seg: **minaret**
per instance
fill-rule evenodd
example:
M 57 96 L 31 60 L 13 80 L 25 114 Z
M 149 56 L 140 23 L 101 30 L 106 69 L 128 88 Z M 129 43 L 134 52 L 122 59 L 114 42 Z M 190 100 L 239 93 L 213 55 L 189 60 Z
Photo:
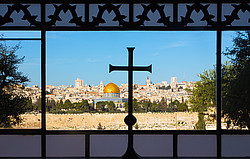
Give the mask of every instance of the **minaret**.
M 102 95 L 103 95 L 103 88 L 104 90 L 103 82 L 101 81 L 99 86 L 100 90 L 99 88 L 99 94 Z
M 150 84 L 150 80 L 148 76 L 146 82 L 147 86 L 151 85 Z

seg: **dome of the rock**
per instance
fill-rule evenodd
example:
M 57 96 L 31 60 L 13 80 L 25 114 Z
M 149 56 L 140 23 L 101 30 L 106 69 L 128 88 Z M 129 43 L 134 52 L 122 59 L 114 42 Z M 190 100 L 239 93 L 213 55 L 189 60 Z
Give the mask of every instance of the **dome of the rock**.
M 104 89 L 103 94 L 104 92 L 104 97 L 119 97 L 120 96 L 120 92 L 119 87 L 115 84 L 111 82 L 112 83 L 107 84 Z

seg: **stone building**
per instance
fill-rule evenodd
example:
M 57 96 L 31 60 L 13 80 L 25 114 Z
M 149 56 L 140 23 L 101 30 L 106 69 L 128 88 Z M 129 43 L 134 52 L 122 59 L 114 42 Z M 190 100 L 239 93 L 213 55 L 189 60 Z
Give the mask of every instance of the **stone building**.
M 111 83 L 108 84 L 104 87 L 103 92 L 103 97 L 95 99 L 94 103 L 94 107 L 96 108 L 96 104 L 97 102 L 106 101 L 110 101 L 114 102 L 115 105 L 117 109 L 122 110 L 120 111 L 125 111 L 125 103 L 129 100 L 126 98 L 120 98 L 120 91 L 119 87 L 115 84 L 111 82 Z

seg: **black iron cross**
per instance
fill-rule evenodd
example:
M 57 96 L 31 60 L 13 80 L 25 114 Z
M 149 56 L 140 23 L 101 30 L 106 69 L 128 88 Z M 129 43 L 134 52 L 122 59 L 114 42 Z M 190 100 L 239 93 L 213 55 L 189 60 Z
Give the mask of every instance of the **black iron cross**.
M 125 118 L 124 120 L 125 122 L 128 126 L 128 147 L 126 152 L 122 157 L 122 159 L 133 159 L 140 158 L 138 154 L 135 151 L 133 147 L 133 137 L 132 126 L 136 123 L 136 119 L 134 115 L 133 117 L 133 108 L 132 104 L 133 96 L 133 71 L 150 71 L 148 72 L 152 73 L 152 65 L 148 66 L 149 67 L 139 66 L 133 66 L 133 50 L 136 48 L 132 47 L 128 47 L 129 58 L 129 62 L 128 66 L 112 66 L 110 63 L 109 68 L 109 72 L 116 71 L 128 71 L 128 81 L 129 87 L 128 92 L 129 90 L 128 103 L 128 114 Z

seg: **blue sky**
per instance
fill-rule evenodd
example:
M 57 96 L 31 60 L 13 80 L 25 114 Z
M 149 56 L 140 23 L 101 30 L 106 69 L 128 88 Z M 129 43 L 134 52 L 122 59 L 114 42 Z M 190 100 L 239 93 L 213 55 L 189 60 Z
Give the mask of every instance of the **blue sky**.
M 188 32 L 183 31 L 179 32 L 169 31 L 165 32 L 133 31 L 93 31 L 89 32 L 47 32 L 47 84 L 52 85 L 74 85 L 75 78 L 80 78 L 89 85 L 97 85 L 102 80 L 105 85 L 112 80 L 115 84 L 127 83 L 127 72 L 108 72 L 108 65 L 127 65 L 128 55 L 126 47 L 135 47 L 134 54 L 134 65 L 140 65 L 145 66 L 153 64 L 153 73 L 143 72 L 138 72 L 134 73 L 134 83 L 145 84 L 148 75 L 153 83 L 164 81 L 170 82 L 172 76 L 178 77 L 178 82 L 184 81 L 196 81 L 200 79 L 196 76 L 205 69 L 211 69 L 215 63 L 216 57 L 216 32 L 209 31 L 203 32 L 198 31 Z M 40 41 L 21 41 L 22 48 L 17 52 L 20 57 L 25 55 L 25 61 L 19 68 L 24 74 L 28 75 L 31 81 L 28 85 L 40 85 Z M 5 37 L 40 37 L 40 32 L 5 32 Z M 223 49 L 228 46 L 232 45 L 232 38 L 235 32 L 223 32 Z M 8 41 L 8 44 L 12 45 L 17 42 Z

